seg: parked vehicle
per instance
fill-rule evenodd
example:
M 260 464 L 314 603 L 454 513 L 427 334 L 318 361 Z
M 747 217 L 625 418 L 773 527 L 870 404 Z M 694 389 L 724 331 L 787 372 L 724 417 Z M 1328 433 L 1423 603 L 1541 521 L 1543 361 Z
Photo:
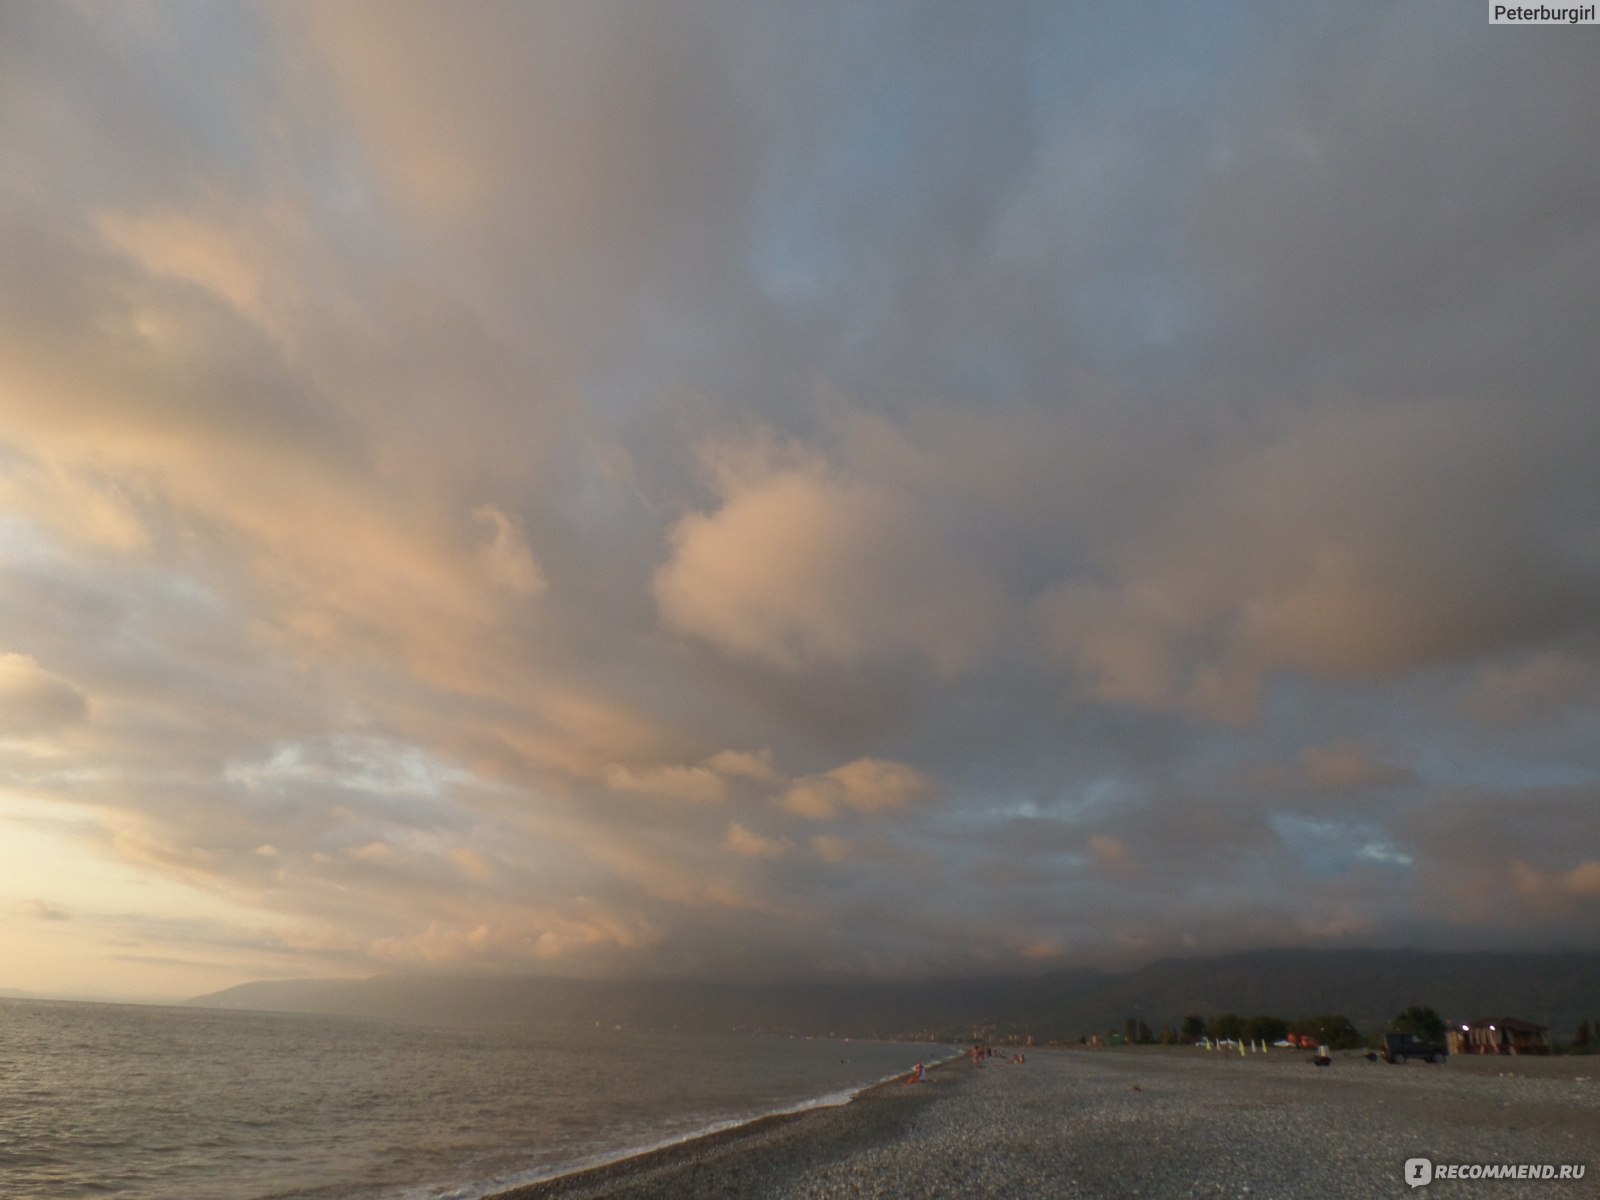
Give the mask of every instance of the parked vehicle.
M 1388 1063 L 1403 1064 L 1410 1058 L 1417 1058 L 1432 1063 L 1442 1063 L 1448 1058 L 1448 1050 L 1445 1046 L 1425 1041 L 1411 1033 L 1389 1033 L 1384 1035 L 1380 1054 Z

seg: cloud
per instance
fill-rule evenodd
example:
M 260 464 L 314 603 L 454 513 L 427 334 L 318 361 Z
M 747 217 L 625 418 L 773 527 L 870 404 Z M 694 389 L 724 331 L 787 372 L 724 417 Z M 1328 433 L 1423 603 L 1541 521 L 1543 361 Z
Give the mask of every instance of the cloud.
M 1202 624 L 1204 608 L 1190 608 L 1191 599 L 1178 588 L 1133 584 L 1114 586 L 1075 583 L 1062 585 L 1043 599 L 1038 610 L 1049 651 L 1079 682 L 1074 690 L 1091 702 L 1133 706 L 1154 711 L 1186 711 L 1224 723 L 1248 723 L 1258 715 L 1260 672 L 1237 662 L 1223 640 Z
M 855 665 L 887 655 L 914 654 L 946 673 L 962 670 L 993 636 L 1000 605 L 999 592 L 940 538 L 907 500 L 880 486 L 841 478 L 818 460 L 766 462 L 734 472 L 724 464 L 722 507 L 712 514 L 690 514 L 672 532 L 673 555 L 655 576 L 652 588 L 667 624 L 729 650 L 794 671 L 815 664 Z
M 1067 580 L 1040 599 L 1038 612 L 1050 649 L 1084 681 L 1083 690 L 1094 699 L 1236 722 L 1256 719 L 1262 685 L 1276 672 L 1292 670 L 1330 681 L 1394 677 L 1442 662 L 1459 662 L 1527 648 L 1592 624 L 1598 578 L 1570 554 L 1569 518 L 1527 496 L 1502 493 L 1508 479 L 1535 468 L 1526 436 L 1500 415 L 1475 402 L 1452 408 L 1437 404 L 1351 405 L 1329 412 L 1288 410 L 1276 419 L 1284 432 L 1268 440 L 1221 448 L 1195 493 L 1168 521 L 1126 540 L 1095 577 Z M 1476 530 L 1471 539 L 1440 538 L 1439 530 L 1466 525 Z M 1249 539 L 1230 538 L 1228 529 L 1250 529 Z
M 378 938 L 368 949 L 373 960 L 394 967 L 459 967 L 483 960 L 580 963 L 588 953 L 607 948 L 637 949 L 650 943 L 656 937 L 647 925 L 628 925 L 601 917 L 575 919 L 520 913 L 506 914 L 493 921 L 457 924 L 439 921 L 430 923 L 426 929 L 401 936 Z
M 633 767 L 610 762 L 599 769 L 599 779 L 613 791 L 702 804 L 724 803 L 742 784 L 769 784 L 781 781 L 780 775 L 773 769 L 771 751 L 751 752 L 722 750 L 693 765 L 670 764 Z
M 14 449 L 9 456 L 0 451 L 0 504 L 14 523 L 26 522 L 49 530 L 53 536 L 115 554 L 133 554 L 149 548 L 148 531 L 125 482 L 88 468 L 73 468 L 61 463 L 29 459 Z
M 727 829 L 725 844 L 729 850 L 741 856 L 760 859 L 771 859 L 783 857 L 792 850 L 792 844 L 786 840 L 769 837 L 755 832 L 736 822 L 731 822 Z
M 255 324 L 280 334 L 292 331 L 290 309 L 308 300 L 295 269 L 295 255 L 283 253 L 287 247 L 303 248 L 309 235 L 306 209 L 285 199 L 266 206 L 244 206 L 219 194 L 206 199 L 203 211 L 189 214 L 168 209 L 134 212 L 105 210 L 97 216 L 98 229 L 108 247 L 132 259 L 152 278 L 178 280 L 210 295 Z M 145 332 L 157 339 L 174 337 L 179 332 L 153 317 Z
M 708 768 L 725 777 L 750 779 L 759 782 L 775 782 L 780 778 L 772 765 L 771 751 L 763 750 L 755 753 L 726 750 L 721 751 L 707 759 L 705 764 Z
M 449 852 L 449 859 L 469 878 L 481 882 L 491 880 L 496 873 L 495 864 L 488 856 L 466 847 L 461 847 Z
M 179 34 L 171 15 L 36 7 L 9 18 L 0 60 L 0 778 L 0 845 L 42 847 L 0 872 L 11 908 L 48 894 L 83 928 L 115 906 L 152 982 L 414 967 L 731 975 L 1013 970 L 1057 952 L 1086 963 L 1276 943 L 1502 944 L 1593 939 L 1595 645 L 1600 622 L 1595 220 L 1596 160 L 1573 151 L 1600 117 L 1600 86 L 1578 41 L 1509 44 L 1482 25 L 1403 5 L 1350 23 L 1305 3 L 1127 16 L 1036 4 L 978 28 L 953 8 L 840 5 L 628 13 L 561 4 L 459 11 L 414 3 L 221 8 Z
M 816 835 L 811 838 L 809 843 L 814 853 L 826 863 L 843 863 L 861 855 L 863 850 L 859 843 L 850 839 L 831 835 Z
M 347 852 L 349 856 L 362 862 L 382 866 L 395 866 L 402 862 L 402 857 L 395 847 L 385 842 L 378 841 L 365 844 L 351 849 Z
M 71 914 L 64 910 L 42 900 L 31 900 L 24 903 L 18 907 L 21 914 L 31 919 L 51 922 L 68 921 L 72 919 Z
M 43 734 L 86 720 L 89 712 L 88 700 L 82 691 L 67 681 L 41 668 L 35 659 L 27 654 L 0 653 L 0 729 L 9 737 Z
M 727 792 L 725 778 L 707 766 L 667 766 L 638 771 L 619 765 L 611 765 L 601 773 L 606 786 L 618 791 L 629 792 L 667 799 L 713 804 L 725 800 Z
M 1508 790 L 1443 790 L 1395 822 L 1398 842 L 1416 856 L 1424 904 L 1454 927 L 1506 929 L 1547 922 L 1543 929 L 1561 928 L 1574 938 L 1591 936 L 1600 915 L 1590 901 L 1593 878 L 1588 824 L 1595 793 L 1593 784 Z
M 1311 747 L 1302 752 L 1300 760 L 1308 781 L 1312 786 L 1331 789 L 1359 789 L 1387 786 L 1409 781 L 1412 777 L 1409 773 L 1374 760 L 1358 747 L 1345 743 L 1324 747 Z
M 1470 716 L 1488 725 L 1517 726 L 1539 718 L 1557 714 L 1587 698 L 1600 680 L 1600 662 L 1590 655 L 1550 650 L 1535 653 L 1512 663 L 1497 663 L 1484 669 L 1464 703 L 1464 708 Z
M 483 505 L 472 512 L 473 519 L 491 530 L 491 538 L 482 551 L 490 578 L 513 592 L 526 596 L 536 596 L 545 590 L 546 582 L 531 554 L 522 535 L 507 515 L 491 505 Z
M 783 793 L 779 802 L 788 811 L 810 819 L 821 820 L 852 813 L 871 814 L 897 810 L 929 795 L 934 789 L 934 781 L 907 764 L 870 759 L 860 759 L 819 775 L 808 776 L 798 780 Z
M 1586 860 L 1565 871 L 1551 872 L 1542 871 L 1518 860 L 1511 863 L 1511 871 L 1518 890 L 1537 903 L 1546 906 L 1572 900 L 1582 901 L 1600 899 L 1600 860 Z
M 1135 869 L 1126 844 L 1117 838 L 1101 834 L 1090 834 L 1087 844 L 1089 851 L 1096 861 L 1108 870 L 1117 873 L 1125 873 Z
M 1265 764 L 1250 769 L 1246 776 L 1251 786 L 1307 796 L 1319 793 L 1357 793 L 1400 786 L 1415 782 L 1416 776 L 1413 771 L 1385 762 L 1381 756 L 1351 741 L 1345 740 L 1326 745 L 1305 747 L 1290 761 Z

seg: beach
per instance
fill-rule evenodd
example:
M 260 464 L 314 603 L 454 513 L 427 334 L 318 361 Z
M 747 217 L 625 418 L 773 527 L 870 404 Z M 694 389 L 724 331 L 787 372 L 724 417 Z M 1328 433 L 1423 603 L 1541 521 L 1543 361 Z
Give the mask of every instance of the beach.
M 1025 1064 L 958 1060 L 933 1071 L 918 1085 L 891 1083 L 869 1090 L 847 1105 L 777 1117 L 589 1171 L 501 1193 L 495 1200 L 746 1197 L 847 1200 L 898 1197 L 1263 1197 L 1314 1200 L 1414 1194 L 1423 1197 L 1588 1197 L 1600 1194 L 1600 1059 L 1452 1059 L 1448 1064 L 1392 1066 L 1341 1053 L 1326 1069 L 1310 1065 L 1303 1053 L 1284 1050 L 1249 1057 L 1190 1048 L 1028 1051 Z M 1583 1164 L 1583 1179 L 1439 1179 L 1413 1193 L 1403 1177 L 1407 1161 L 1423 1156 L 1435 1164 Z

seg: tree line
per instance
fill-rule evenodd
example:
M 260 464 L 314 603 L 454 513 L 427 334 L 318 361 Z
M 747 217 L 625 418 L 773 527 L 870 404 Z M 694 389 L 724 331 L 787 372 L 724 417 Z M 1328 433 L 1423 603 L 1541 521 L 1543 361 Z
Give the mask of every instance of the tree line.
M 1124 1024 L 1123 1038 L 1130 1044 L 1194 1044 L 1204 1040 L 1273 1043 L 1284 1041 L 1292 1034 L 1335 1049 L 1356 1049 L 1366 1044 L 1362 1034 L 1347 1016 L 1335 1013 L 1314 1015 L 1293 1020 L 1267 1014 L 1244 1016 L 1234 1013 L 1223 1013 L 1207 1017 L 1200 1014 L 1187 1014 L 1178 1026 L 1164 1025 L 1158 1037 L 1143 1020 L 1129 1017 Z M 1387 1026 L 1391 1032 L 1412 1032 L 1427 1040 L 1438 1042 L 1444 1040 L 1444 1020 L 1429 1006 L 1412 1006 L 1396 1016 Z
M 1344 1014 L 1323 1014 L 1292 1021 L 1266 1014 L 1245 1017 L 1231 1012 L 1215 1015 L 1187 1014 L 1178 1026 L 1167 1024 L 1157 1033 L 1141 1019 L 1127 1017 L 1121 1035 L 1126 1044 L 1155 1045 L 1192 1045 L 1205 1040 L 1274 1044 L 1296 1034 L 1333 1049 L 1356 1049 L 1381 1039 L 1382 1032 L 1409 1033 L 1436 1045 L 1445 1042 L 1446 1022 L 1431 1006 L 1413 1005 L 1400 1012 L 1368 1040 Z M 1571 1042 L 1555 1047 L 1558 1053 L 1590 1054 L 1600 1051 L 1600 1019 L 1581 1021 Z M 1116 1030 L 1107 1030 L 1109 1041 L 1116 1037 Z

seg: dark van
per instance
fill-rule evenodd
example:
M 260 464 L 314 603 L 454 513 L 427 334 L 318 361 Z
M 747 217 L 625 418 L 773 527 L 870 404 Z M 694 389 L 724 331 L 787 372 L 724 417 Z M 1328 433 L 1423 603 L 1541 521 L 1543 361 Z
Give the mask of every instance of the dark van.
M 1384 1035 L 1381 1053 L 1385 1061 L 1395 1064 L 1403 1064 L 1410 1058 L 1422 1059 L 1430 1063 L 1443 1063 L 1449 1055 L 1446 1047 L 1425 1041 L 1411 1033 L 1390 1033 Z

